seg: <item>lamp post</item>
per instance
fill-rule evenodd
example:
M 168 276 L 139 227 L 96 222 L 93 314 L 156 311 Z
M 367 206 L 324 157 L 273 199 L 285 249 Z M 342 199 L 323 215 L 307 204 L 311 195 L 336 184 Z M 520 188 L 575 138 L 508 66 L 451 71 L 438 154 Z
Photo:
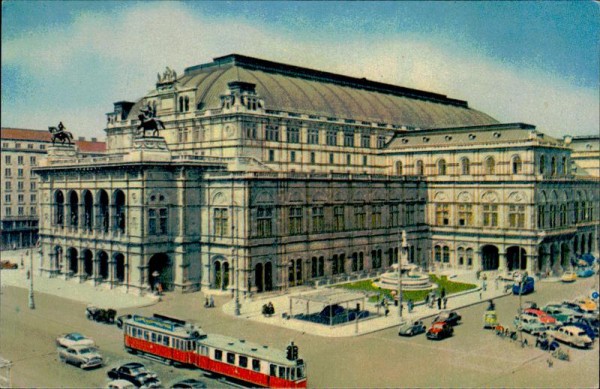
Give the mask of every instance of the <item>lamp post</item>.
M 408 250 L 408 246 L 406 238 L 406 231 L 404 230 L 402 231 L 401 246 L 401 253 L 400 253 L 397 266 L 398 266 L 398 302 L 399 316 L 401 320 L 403 316 L 403 308 L 402 310 L 403 302 L 403 294 L 401 277 L 402 275 L 401 265 L 402 263 L 402 259 L 406 259 L 407 254 Z
M 34 284 L 33 277 L 34 279 L 33 262 L 33 247 L 30 251 L 30 275 L 29 296 L 29 308 L 31 309 L 35 309 L 34 294 Z M 40 257 L 42 253 L 42 251 L 41 246 L 39 249 Z
M 235 236 L 235 219 L 232 218 L 232 259 L 235 258 L 235 278 L 236 276 L 235 285 L 235 308 L 234 312 L 235 316 L 240 316 L 240 311 L 239 286 L 239 256 L 237 255 L 234 238 Z M 235 210 L 235 214 L 237 217 L 237 210 Z

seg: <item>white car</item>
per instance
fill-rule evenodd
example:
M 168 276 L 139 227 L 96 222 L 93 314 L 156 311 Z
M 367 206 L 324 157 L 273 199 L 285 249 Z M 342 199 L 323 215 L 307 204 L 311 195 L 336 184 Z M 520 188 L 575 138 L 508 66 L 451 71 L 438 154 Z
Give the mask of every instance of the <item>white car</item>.
M 76 346 L 86 346 L 91 347 L 95 346 L 94 340 L 83 335 L 79 333 L 67 333 L 69 334 L 64 334 L 60 336 L 56 339 L 56 343 L 58 347 L 66 348 Z
M 136 387 L 134 384 L 129 381 L 122 379 L 118 379 L 109 382 L 106 387 L 106 389 L 135 389 Z
M 587 348 L 592 346 L 593 342 L 590 337 L 586 334 L 584 330 L 580 328 L 575 326 L 571 326 L 567 325 L 559 328 L 555 330 L 551 330 L 547 332 L 548 336 L 552 336 L 557 340 L 564 343 L 574 346 L 583 348 Z
M 73 364 L 83 369 L 102 366 L 103 362 L 103 358 L 97 350 L 96 348 L 88 346 L 71 346 L 73 347 L 59 348 L 58 353 L 60 361 Z

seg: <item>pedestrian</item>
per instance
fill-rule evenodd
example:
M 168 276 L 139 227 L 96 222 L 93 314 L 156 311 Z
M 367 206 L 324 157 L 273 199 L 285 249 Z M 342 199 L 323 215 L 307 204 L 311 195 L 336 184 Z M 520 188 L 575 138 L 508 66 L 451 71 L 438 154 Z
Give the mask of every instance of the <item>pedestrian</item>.
M 214 306 L 215 308 L 214 299 L 212 295 L 211 294 L 210 299 L 209 307 L 213 308 Z
M 29 280 L 31 276 L 30 270 L 28 269 L 26 274 L 27 276 L 27 280 Z
M 447 303 L 448 299 L 449 298 L 445 297 L 443 299 L 443 308 L 446 309 L 447 307 Z
M 437 305 L 439 310 L 441 310 L 441 299 L 439 296 L 437 299 Z
M 481 289 L 479 292 L 479 297 L 481 301 L 482 299 L 482 294 Z
M 487 283 L 485 279 L 484 279 L 482 283 L 482 287 L 483 291 L 486 291 L 487 287 Z
M 429 301 L 430 297 L 428 293 L 425 298 L 425 302 L 426 306 L 429 306 Z
M 443 287 L 441 288 L 440 297 L 443 299 L 446 295 L 445 289 Z
M 408 314 L 409 313 L 411 313 L 413 308 L 413 303 L 411 299 L 409 299 L 407 303 Z
M 209 301 L 208 297 L 205 298 L 204 307 L 207 308 L 209 307 Z
M 387 300 L 384 300 L 383 305 L 384 305 L 385 315 L 387 317 L 389 313 L 389 306 Z

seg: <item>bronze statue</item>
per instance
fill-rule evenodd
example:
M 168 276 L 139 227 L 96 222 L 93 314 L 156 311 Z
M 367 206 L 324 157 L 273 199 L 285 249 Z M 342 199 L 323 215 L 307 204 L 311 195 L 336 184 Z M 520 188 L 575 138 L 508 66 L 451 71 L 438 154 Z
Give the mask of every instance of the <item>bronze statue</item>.
M 150 104 L 146 104 L 145 106 L 140 109 L 140 113 L 138 116 L 140 123 L 137 130 L 141 130 L 141 136 L 146 138 L 146 131 L 152 131 L 152 136 L 157 137 L 160 129 L 165 129 L 163 122 L 155 117 L 156 113 L 155 109 Z
M 61 121 L 57 127 L 49 127 L 49 131 L 52 135 L 52 143 L 54 144 L 57 140 L 61 142 L 63 145 L 66 141 L 68 144 L 72 144 L 73 137 L 72 133 L 68 132 L 62 122 Z

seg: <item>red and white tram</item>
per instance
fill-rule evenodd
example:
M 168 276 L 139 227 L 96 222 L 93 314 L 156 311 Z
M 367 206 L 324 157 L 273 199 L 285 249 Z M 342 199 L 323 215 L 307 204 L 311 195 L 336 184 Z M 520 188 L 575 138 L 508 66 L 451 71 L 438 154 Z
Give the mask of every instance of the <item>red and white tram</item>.
M 304 361 L 298 358 L 298 347 L 292 343 L 287 346 L 287 352 L 217 334 L 207 334 L 199 328 L 180 320 L 156 314 L 152 317 L 134 315 L 123 322 L 125 350 L 134 353 L 140 352 L 158 357 L 170 363 L 174 362 L 197 367 L 204 370 L 262 387 L 295 388 L 307 388 L 306 369 Z

